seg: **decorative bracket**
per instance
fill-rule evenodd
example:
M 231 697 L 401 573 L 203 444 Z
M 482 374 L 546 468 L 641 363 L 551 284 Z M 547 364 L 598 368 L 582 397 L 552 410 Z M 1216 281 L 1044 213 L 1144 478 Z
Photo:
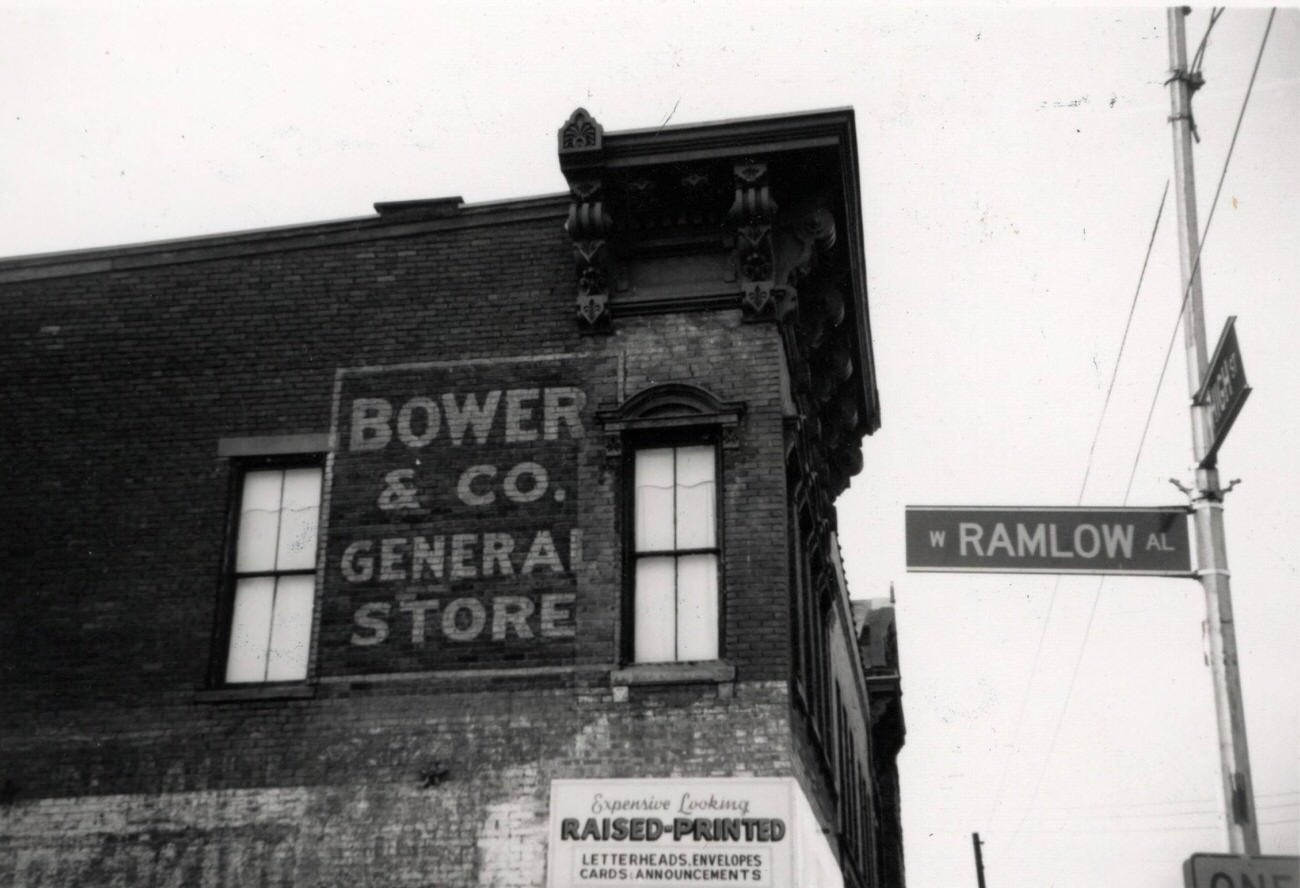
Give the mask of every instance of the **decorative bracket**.
M 773 246 L 772 228 L 777 206 L 770 193 L 767 164 L 747 161 L 733 166 L 734 198 L 727 220 L 736 228 L 736 246 L 734 260 L 741 291 L 741 305 L 746 321 L 766 320 L 776 316 L 775 271 L 775 254 Z
M 830 211 L 819 207 L 804 215 L 793 229 L 784 232 L 780 246 L 779 275 L 787 284 L 798 286 L 816 269 L 820 260 L 824 260 L 833 249 L 837 239 L 836 223 Z
M 603 148 L 603 127 L 583 108 L 579 107 L 570 116 L 558 133 L 558 149 L 562 163 L 569 156 L 592 152 L 601 152 Z
M 612 221 L 605 211 L 605 191 L 603 179 L 603 128 L 584 108 L 577 108 L 557 133 L 561 167 L 569 181 L 571 202 L 565 227 L 574 244 L 577 319 L 584 333 L 608 332 L 610 328 L 609 291 L 611 276 L 606 237 L 612 226 Z

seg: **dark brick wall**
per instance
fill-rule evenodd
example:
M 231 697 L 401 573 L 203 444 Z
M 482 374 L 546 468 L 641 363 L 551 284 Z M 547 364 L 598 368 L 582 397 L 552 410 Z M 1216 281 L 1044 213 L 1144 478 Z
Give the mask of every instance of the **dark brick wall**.
M 0 402 L 5 405 L 0 502 L 4 590 L 0 610 L 0 883 L 20 885 L 137 884 L 354 884 L 541 885 L 548 781 L 552 778 L 794 773 L 789 707 L 780 344 L 774 325 L 741 323 L 739 309 L 623 319 L 609 336 L 582 337 L 574 324 L 572 252 L 557 212 L 535 218 L 359 241 L 322 236 L 308 248 L 0 284 Z M 585 368 L 588 435 L 577 448 L 578 520 L 588 559 L 576 577 L 576 637 L 565 647 L 496 664 L 515 673 L 424 675 L 419 660 L 394 660 L 391 675 L 358 676 L 333 668 L 311 699 L 214 701 L 205 694 L 219 596 L 232 465 L 216 453 L 220 438 L 328 432 L 336 370 L 417 362 L 490 361 L 527 355 L 569 355 Z M 735 690 L 709 684 L 613 692 L 607 675 L 621 651 L 622 541 L 619 464 L 609 460 L 593 413 L 656 383 L 688 381 L 748 407 L 735 443 L 723 449 L 724 657 L 737 667 Z M 422 774 L 445 767 L 447 782 L 424 788 Z

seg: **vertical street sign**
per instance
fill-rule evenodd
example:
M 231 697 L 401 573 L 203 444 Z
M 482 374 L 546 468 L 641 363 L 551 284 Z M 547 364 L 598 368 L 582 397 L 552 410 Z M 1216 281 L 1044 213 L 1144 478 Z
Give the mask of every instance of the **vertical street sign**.
M 1211 440 L 1201 466 L 1213 467 L 1219 449 L 1251 390 L 1248 385 L 1234 324 L 1236 316 L 1228 318 L 1193 403 L 1207 409 Z

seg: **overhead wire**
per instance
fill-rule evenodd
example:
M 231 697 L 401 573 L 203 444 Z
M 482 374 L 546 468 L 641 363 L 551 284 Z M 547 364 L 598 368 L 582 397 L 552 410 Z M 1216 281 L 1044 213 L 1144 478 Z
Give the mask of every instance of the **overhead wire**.
M 1068 805 L 1040 806 L 1038 810 L 1044 812 L 1065 812 L 1099 810 L 1109 811 L 1142 808 L 1152 808 L 1172 806 L 1191 807 L 1197 810 L 1183 811 L 1151 812 L 1150 816 L 1156 816 L 1204 813 L 1221 813 L 1221 809 L 1204 810 L 1204 806 L 1216 804 L 1220 799 L 1208 797 L 1200 797 L 1189 799 L 1177 799 L 1135 802 L 1111 800 Z M 1256 793 L 1257 808 L 1300 807 L 1300 799 L 1266 804 L 1258 803 L 1262 799 L 1298 795 L 1295 793 Z M 1149 816 L 1143 813 L 1136 816 Z
M 1189 66 L 1190 72 L 1195 73 L 1200 71 L 1210 35 L 1217 22 L 1227 7 L 1211 7 L 1210 19 L 1205 32 L 1200 41 Z
M 1236 122 L 1211 205 L 1182 298 L 1173 335 L 1168 346 L 1126 487 L 1123 502 L 1127 504 L 1163 382 L 1192 286 L 1198 272 L 1203 251 L 1233 155 L 1243 119 L 1250 99 L 1276 12 L 1275 6 L 1270 13 Z M 1061 708 L 1044 761 L 1029 802 L 1019 823 L 1009 842 L 1013 844 L 1019 835 L 1037 798 L 1066 715 L 1094 620 L 1102 586 L 1105 580 L 1104 576 L 1098 583 L 1083 636 L 1076 657 L 1064 704 Z M 1211 21 L 1196 55 L 1197 67 L 1202 61 L 1209 34 L 1222 11 L 1212 14 Z
M 1194 281 L 1198 273 L 1205 244 L 1215 213 L 1229 166 L 1232 159 L 1243 118 L 1249 102 L 1277 8 L 1273 7 L 1270 12 L 1248 85 L 1237 120 L 1206 221 L 1183 295 L 1165 357 L 1135 457 L 1129 481 L 1131 487 L 1149 430 L 1165 375 Z
M 1088 483 L 1100 435 L 1112 396 L 1134 316 L 1136 307 L 1166 203 L 1170 183 L 1167 178 L 1164 186 L 1136 287 L 1132 298 L 1109 382 L 1088 453 L 1084 475 L 1075 504 L 1081 506 Z M 1012 753 L 1018 746 L 1033 679 L 1037 672 L 1058 593 L 1061 580 L 1059 574 L 1054 582 L 1047 612 L 1043 620 L 1030 671 L 1030 678 L 1025 687 L 1015 725 L 1011 747 Z M 996 815 L 1005 785 L 1009 761 L 1009 757 L 1004 762 L 991 807 L 990 820 Z
M 1175 72 L 1174 77 L 1185 79 L 1189 87 L 1189 91 L 1193 93 L 1204 84 L 1204 77 L 1199 73 L 1211 31 L 1224 11 L 1223 7 L 1216 8 L 1212 7 L 1210 21 L 1190 64 L 1186 72 Z M 1193 138 L 1199 144 L 1200 140 L 1199 131 L 1192 110 L 1189 103 L 1188 112 L 1188 120 Z

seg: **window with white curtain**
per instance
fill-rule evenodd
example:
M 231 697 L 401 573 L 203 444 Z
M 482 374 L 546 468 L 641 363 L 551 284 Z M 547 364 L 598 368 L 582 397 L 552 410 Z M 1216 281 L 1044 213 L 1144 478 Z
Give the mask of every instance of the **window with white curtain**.
M 633 660 L 640 663 L 716 660 L 719 656 L 719 559 L 717 505 L 717 448 L 711 444 L 693 444 L 688 446 L 650 447 L 634 451 L 634 543 Z
M 306 678 L 311 642 L 322 481 L 320 465 L 247 468 L 241 479 L 235 529 L 235 542 L 229 584 L 230 618 L 224 674 L 225 684 L 299 681 Z

